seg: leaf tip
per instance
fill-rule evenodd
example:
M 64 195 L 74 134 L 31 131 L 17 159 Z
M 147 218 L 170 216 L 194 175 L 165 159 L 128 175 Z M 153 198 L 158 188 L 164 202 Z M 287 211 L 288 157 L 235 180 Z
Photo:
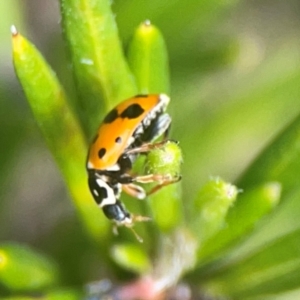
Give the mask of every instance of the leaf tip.
M 10 29 L 12 37 L 13 51 L 15 53 L 19 51 L 16 51 L 20 49 L 20 45 L 22 44 L 23 40 L 22 36 L 20 34 L 17 29 L 15 25 L 11 25 Z
M 151 26 L 151 21 L 148 19 L 144 21 L 143 24 L 145 26 Z
M 11 25 L 10 31 L 11 30 L 12 37 L 16 37 L 18 34 L 18 33 L 17 29 L 15 25 Z

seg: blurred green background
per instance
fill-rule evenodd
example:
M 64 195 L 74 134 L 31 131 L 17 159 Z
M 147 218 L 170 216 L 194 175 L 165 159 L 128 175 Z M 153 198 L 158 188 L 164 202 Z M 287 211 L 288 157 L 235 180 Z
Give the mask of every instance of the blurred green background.
M 173 119 L 171 137 L 179 141 L 184 153 L 183 178 L 184 200 L 187 204 L 202 184 L 212 176 L 219 176 L 230 182 L 234 182 L 252 160 L 300 111 L 300 1 L 266 0 L 244 1 L 231 0 L 223 1 L 196 0 L 165 1 L 115 0 L 112 5 L 125 48 L 135 28 L 147 18 L 162 31 L 169 50 L 171 77 L 171 101 L 169 111 Z M 69 94 L 73 94 L 73 84 L 60 27 L 59 4 L 54 0 L 13 0 L 0 2 L 0 123 L 0 240 L 11 240 L 32 245 L 67 265 L 65 277 L 72 284 L 96 279 L 106 273 L 84 234 L 78 221 L 60 174 L 47 148 L 29 109 L 13 70 L 11 55 L 10 26 L 14 23 L 20 32 L 35 44 L 53 68 Z

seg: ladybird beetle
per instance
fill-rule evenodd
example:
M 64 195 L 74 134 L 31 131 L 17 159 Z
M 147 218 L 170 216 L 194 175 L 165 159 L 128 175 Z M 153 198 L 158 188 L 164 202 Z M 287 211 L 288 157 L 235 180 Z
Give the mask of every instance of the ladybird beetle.
M 163 135 L 166 139 L 171 122 L 171 117 L 164 111 L 169 102 L 169 97 L 163 93 L 158 95 L 138 95 L 122 102 L 110 111 L 103 120 L 93 141 L 90 147 L 86 166 L 88 173 L 88 182 L 91 193 L 96 202 L 102 209 L 106 217 L 111 220 L 118 226 L 122 226 L 130 227 L 137 221 L 147 221 L 151 219 L 143 216 L 136 216 L 129 213 L 119 199 L 122 189 L 130 195 L 142 200 L 146 197 L 146 193 L 143 188 L 133 182 L 146 183 L 156 181 L 160 187 L 175 181 L 168 176 L 156 174 L 151 174 L 139 176 L 133 176 L 129 174 L 136 156 L 141 153 L 145 153 L 156 147 L 163 145 L 165 141 L 153 143 L 155 139 Z M 157 187 L 153 190 L 157 191 Z

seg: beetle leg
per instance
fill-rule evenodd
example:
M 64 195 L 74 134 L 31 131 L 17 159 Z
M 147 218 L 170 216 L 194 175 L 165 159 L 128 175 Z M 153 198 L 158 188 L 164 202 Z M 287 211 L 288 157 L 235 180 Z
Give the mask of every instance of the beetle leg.
M 148 192 L 147 191 L 147 196 L 148 196 L 156 192 L 165 186 L 169 185 L 170 184 L 176 183 L 181 180 L 181 176 L 178 176 L 169 180 L 165 180 L 164 182 L 160 183 L 155 186 Z
M 141 146 L 130 149 L 128 149 L 125 153 L 128 155 L 141 153 L 145 153 L 151 151 L 151 150 L 159 148 L 164 146 L 169 140 L 168 139 L 160 142 L 154 143 L 146 143 L 141 145 Z
M 145 198 L 146 198 L 146 194 L 145 190 L 141 187 L 135 184 L 131 183 L 127 184 L 122 185 L 122 190 L 128 194 L 129 195 L 136 198 L 141 200 Z
M 161 184 L 166 181 L 168 181 L 172 180 L 172 176 L 169 174 L 164 174 L 166 175 L 160 174 L 147 174 L 149 175 L 144 175 L 132 177 L 132 179 L 134 182 L 145 183 L 159 182 Z
M 164 175 L 160 174 L 149 174 L 147 175 L 132 177 L 133 181 L 141 183 L 147 183 L 158 182 L 158 184 L 152 188 L 148 193 L 147 191 L 147 196 L 152 194 L 154 193 L 163 187 L 173 183 L 175 183 L 181 180 L 181 176 L 180 175 L 173 177 L 169 174 Z

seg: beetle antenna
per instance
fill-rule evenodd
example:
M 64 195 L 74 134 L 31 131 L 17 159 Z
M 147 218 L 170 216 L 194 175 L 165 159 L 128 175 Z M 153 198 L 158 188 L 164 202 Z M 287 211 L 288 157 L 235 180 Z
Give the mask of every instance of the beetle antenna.
M 150 217 L 137 215 L 133 215 L 132 218 L 132 222 L 134 222 L 130 225 L 132 225 L 136 222 L 145 222 L 153 220 Z M 141 243 L 143 242 L 143 240 L 132 227 L 133 226 L 128 226 L 128 227 L 132 232 L 138 241 Z
M 132 227 L 129 227 L 129 228 L 132 232 L 138 241 L 138 242 L 143 243 L 143 240 Z

